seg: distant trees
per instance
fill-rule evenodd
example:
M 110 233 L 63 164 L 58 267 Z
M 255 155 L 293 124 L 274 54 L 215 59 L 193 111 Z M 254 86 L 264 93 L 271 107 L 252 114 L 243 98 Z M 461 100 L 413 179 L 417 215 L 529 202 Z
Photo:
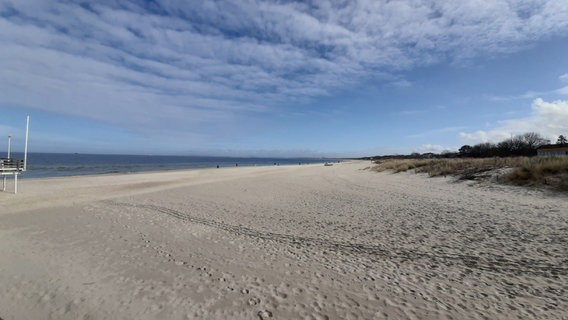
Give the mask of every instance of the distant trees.
M 472 152 L 472 146 L 468 145 L 464 145 L 458 150 L 458 154 L 461 156 L 464 155 L 470 155 Z
M 506 156 L 533 156 L 537 154 L 537 149 L 541 146 L 548 144 L 549 140 L 546 139 L 539 134 L 534 132 L 530 132 L 524 134 L 518 135 L 502 141 L 496 144 L 492 143 L 481 143 L 473 146 L 465 145 L 459 149 L 459 157 L 474 157 L 479 158 L 483 157 Z
M 542 146 L 550 143 L 550 140 L 547 139 L 543 137 L 539 134 L 534 132 L 529 132 L 520 136 L 521 142 L 520 147 L 526 149 L 535 150 Z
M 568 142 L 567 138 L 563 135 L 560 135 L 557 140 L 556 144 L 567 144 Z
M 397 159 L 424 159 L 445 158 L 468 157 L 476 158 L 495 157 L 533 156 L 537 155 L 537 149 L 542 146 L 549 144 L 550 141 L 539 134 L 534 132 L 523 133 L 497 143 L 493 143 L 487 142 L 474 145 L 464 145 L 459 148 L 458 152 L 445 151 L 439 154 L 429 153 L 425 153 L 421 154 L 416 152 L 408 155 L 387 155 L 361 158 L 359 159 L 374 160 Z M 558 137 L 557 144 L 568 144 L 568 139 L 562 135 Z

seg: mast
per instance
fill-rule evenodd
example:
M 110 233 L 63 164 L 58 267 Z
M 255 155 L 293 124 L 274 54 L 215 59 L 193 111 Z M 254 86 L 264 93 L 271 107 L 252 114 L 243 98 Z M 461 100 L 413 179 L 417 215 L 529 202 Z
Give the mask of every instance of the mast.
M 27 167 L 27 158 L 28 142 L 29 124 L 29 115 L 28 113 L 26 120 L 26 131 L 25 138 L 24 157 L 24 166 L 23 171 L 26 171 Z
M 8 143 L 7 158 L 10 159 L 11 155 L 11 140 L 12 136 L 10 135 L 8 135 Z

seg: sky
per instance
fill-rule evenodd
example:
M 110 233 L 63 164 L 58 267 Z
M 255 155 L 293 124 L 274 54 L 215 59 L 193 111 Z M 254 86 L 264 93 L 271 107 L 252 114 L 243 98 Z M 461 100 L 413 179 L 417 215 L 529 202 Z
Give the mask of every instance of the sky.
M 204 1 L 161 0 L 143 1 L 0 0 L 0 153 L 8 135 L 12 135 L 12 150 L 23 150 L 25 115 L 30 114 L 30 152 L 76 152 L 83 153 L 298 157 L 346 157 L 452 151 L 481 142 L 497 142 L 517 134 L 534 131 L 553 141 L 560 135 L 568 135 L 568 2 L 564 0 L 378 0 L 262 1 L 258 0 Z

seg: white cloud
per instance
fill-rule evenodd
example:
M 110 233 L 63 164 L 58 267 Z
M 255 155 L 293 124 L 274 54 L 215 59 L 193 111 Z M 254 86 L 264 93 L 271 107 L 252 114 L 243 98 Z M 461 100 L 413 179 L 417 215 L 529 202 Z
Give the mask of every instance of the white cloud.
M 417 152 L 422 153 L 442 153 L 448 151 L 454 151 L 457 149 L 454 147 L 447 147 L 440 145 L 429 144 L 425 144 L 423 145 L 422 145 L 417 148 Z
M 557 93 L 563 95 L 568 95 L 568 86 L 565 86 L 556 90 L 554 91 Z M 563 82 L 564 82 L 568 83 L 568 73 L 562 75 L 558 78 Z
M 549 95 L 557 94 L 562 95 L 568 95 L 568 86 L 558 88 L 544 91 L 528 91 L 524 93 L 518 95 L 504 96 L 492 96 L 488 97 L 489 100 L 494 101 L 507 101 L 523 99 L 534 99 L 538 97 Z M 568 82 L 568 74 L 564 74 L 558 77 L 561 82 Z
M 411 110 L 402 110 L 394 112 L 393 114 L 397 116 L 416 116 L 424 113 L 428 111 L 424 110 L 418 109 L 415 109 Z
M 460 126 L 449 126 L 451 127 L 446 127 L 434 129 L 427 131 L 414 134 L 410 135 L 407 136 L 410 138 L 429 138 L 441 135 L 446 135 L 450 133 L 456 132 L 464 129 L 466 127 Z
M 565 0 L 511 2 L 506 0 L 486 1 L 383 1 L 367 0 L 348 2 L 320 1 L 315 3 L 258 1 L 254 0 L 189 2 L 169 0 L 159 0 L 152 3 L 128 1 L 103 1 L 82 5 L 67 1 L 32 1 L 0 0 L 0 69 L 1 105 L 26 106 L 63 114 L 77 115 L 129 127 L 134 130 L 182 130 L 198 132 L 205 127 L 214 129 L 209 132 L 222 132 L 228 123 L 234 123 L 239 114 L 270 111 L 274 106 L 302 102 L 349 87 L 376 75 L 394 75 L 383 80 L 400 79 L 396 74 L 407 69 L 446 60 L 458 61 L 486 54 L 513 52 L 536 40 L 568 32 L 568 13 L 565 9 Z M 412 84 L 404 79 L 390 84 L 407 88 Z
M 406 88 L 412 87 L 412 83 L 410 81 L 403 79 L 392 82 L 391 84 L 393 87 Z
M 551 102 L 547 102 L 539 98 L 532 103 L 532 114 L 528 117 L 501 121 L 497 126 L 489 130 L 480 130 L 472 133 L 460 132 L 460 138 L 471 141 L 476 143 L 481 142 L 497 142 L 508 138 L 512 135 L 520 134 L 528 132 L 536 132 L 552 140 L 560 134 L 566 135 L 568 131 L 568 101 L 564 100 L 559 100 Z
M 568 95 L 568 86 L 566 86 L 561 88 L 560 88 L 556 90 L 555 89 L 555 93 L 557 93 L 563 95 Z

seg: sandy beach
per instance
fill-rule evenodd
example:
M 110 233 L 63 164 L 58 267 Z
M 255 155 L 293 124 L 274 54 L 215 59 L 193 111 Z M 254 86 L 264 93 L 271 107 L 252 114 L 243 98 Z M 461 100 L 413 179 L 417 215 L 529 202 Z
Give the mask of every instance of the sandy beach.
M 18 195 L 0 191 L 0 318 L 4 320 L 20 319 L 568 319 L 568 198 L 558 194 L 518 187 L 452 181 L 448 178 L 428 178 L 423 175 L 365 171 L 371 162 L 352 161 L 330 166 L 316 165 L 232 168 L 44 179 L 20 179 Z

